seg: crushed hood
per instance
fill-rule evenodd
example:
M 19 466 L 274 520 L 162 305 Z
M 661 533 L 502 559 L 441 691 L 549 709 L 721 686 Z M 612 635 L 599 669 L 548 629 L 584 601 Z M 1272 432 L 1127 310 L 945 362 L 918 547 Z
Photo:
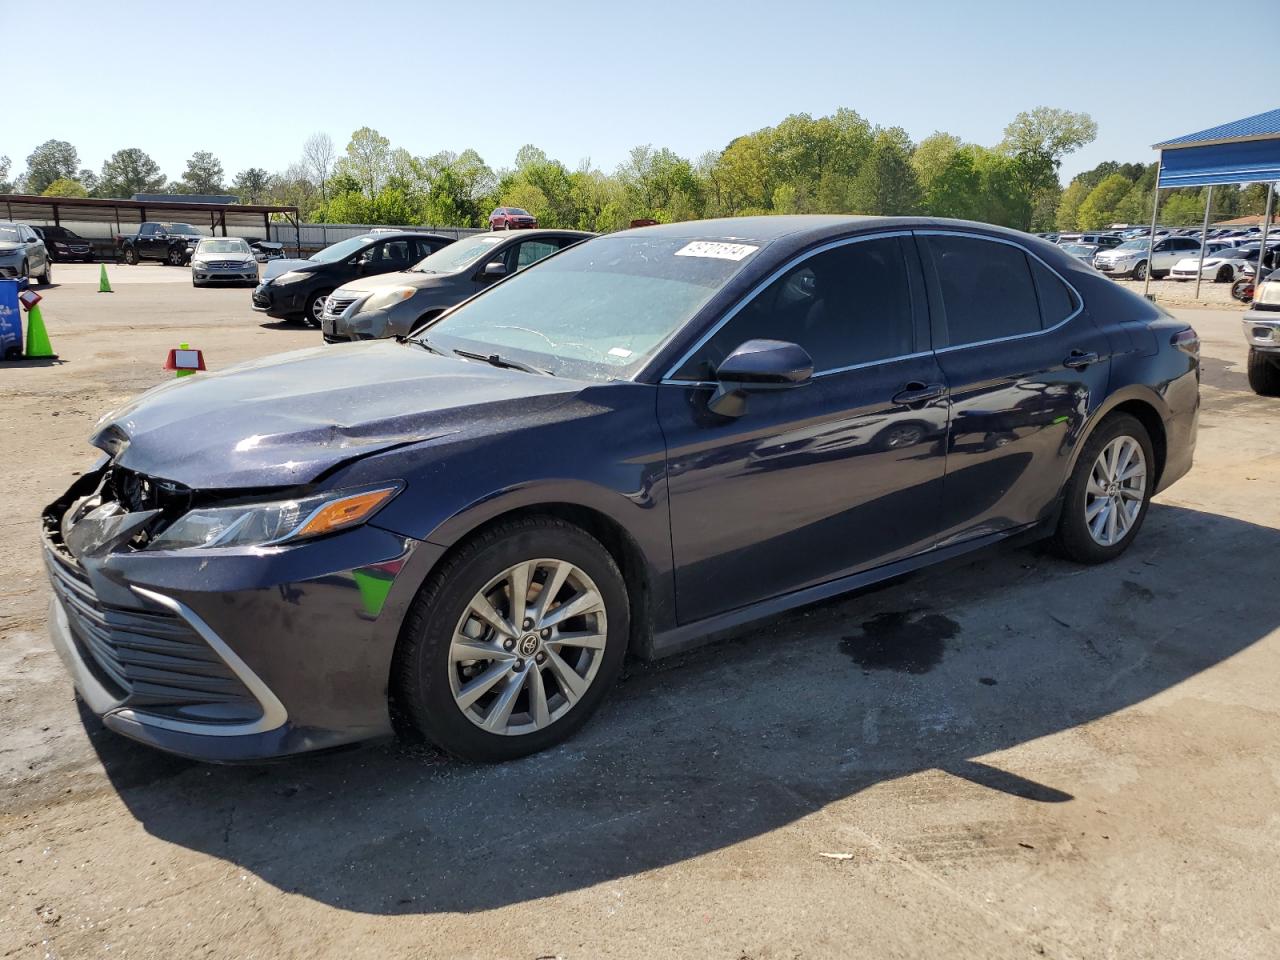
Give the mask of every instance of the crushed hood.
M 434 354 L 416 345 L 381 341 L 315 348 L 265 358 L 220 371 L 174 380 L 147 392 L 101 419 L 91 441 L 126 469 L 204 490 L 298 485 L 310 482 L 337 465 L 381 450 L 495 424 L 508 426 L 513 418 L 538 417 L 573 398 L 585 385 L 580 382 L 521 372 Z

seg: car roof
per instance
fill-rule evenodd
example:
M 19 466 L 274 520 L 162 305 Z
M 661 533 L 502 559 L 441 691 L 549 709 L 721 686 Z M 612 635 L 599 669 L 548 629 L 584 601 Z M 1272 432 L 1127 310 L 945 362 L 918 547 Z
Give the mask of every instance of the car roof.
M 510 239 L 515 240 L 534 238 L 542 236 L 558 236 L 579 237 L 585 239 L 596 237 L 598 233 L 570 229 L 552 228 L 534 228 L 515 231 L 484 231 L 470 236 L 500 236 L 504 240 Z
M 406 231 L 384 230 L 377 229 L 369 232 L 355 235 L 351 238 L 343 238 L 348 239 L 361 238 L 366 239 L 370 242 L 383 241 L 390 239 L 415 238 L 428 238 L 452 242 L 453 238 L 439 234 L 423 231 Z M 344 241 L 337 239 L 331 246 Z
M 614 235 L 640 234 L 671 239 L 714 240 L 767 243 L 786 239 L 799 245 L 832 237 L 867 232 L 916 229 L 923 230 L 939 228 L 977 232 L 1002 236 L 1020 243 L 1048 243 L 1029 233 L 986 223 L 962 220 L 913 216 L 814 215 L 781 215 L 710 219 L 632 228 Z

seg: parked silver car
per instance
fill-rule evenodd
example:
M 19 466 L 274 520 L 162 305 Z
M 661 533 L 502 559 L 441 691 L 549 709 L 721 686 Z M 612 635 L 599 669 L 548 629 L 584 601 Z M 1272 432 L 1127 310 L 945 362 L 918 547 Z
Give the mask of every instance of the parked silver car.
M 254 252 L 246 241 L 240 238 L 213 237 L 200 239 L 192 255 L 191 265 L 193 286 L 204 286 L 210 283 L 236 283 L 256 286 L 259 279 L 257 262 Z
M 1103 273 L 1114 276 L 1131 276 L 1138 281 L 1144 279 L 1149 268 L 1153 277 L 1165 276 L 1179 260 L 1194 253 L 1198 255 L 1200 241 L 1185 237 L 1167 237 L 1157 237 L 1153 247 L 1145 237 L 1128 240 L 1113 249 L 1099 252 L 1092 264 Z
M 29 225 L 0 221 L 0 278 L 33 278 L 44 285 L 52 283 L 51 261 L 44 243 Z

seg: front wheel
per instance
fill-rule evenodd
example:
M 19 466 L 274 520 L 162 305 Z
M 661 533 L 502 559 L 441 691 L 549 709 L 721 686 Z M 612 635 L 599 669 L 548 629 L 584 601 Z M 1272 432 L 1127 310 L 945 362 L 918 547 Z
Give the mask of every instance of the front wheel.
M 1077 562 L 1094 564 L 1113 559 L 1128 548 L 1143 523 L 1154 488 L 1155 477 L 1152 445 L 1146 428 L 1133 416 L 1121 413 L 1111 415 L 1097 427 L 1086 443 L 1064 490 L 1062 511 L 1052 544 L 1058 553 Z
M 1223 265 L 1217 272 L 1215 278 L 1215 282 L 1220 283 L 1225 283 L 1232 282 L 1235 276 L 1234 269 L 1229 265 Z
M 137 264 L 140 261 L 136 250 L 131 246 L 124 248 L 123 255 L 125 263 L 132 266 Z
M 172 266 L 182 266 L 184 261 L 184 252 L 179 248 L 175 247 L 171 247 L 168 252 L 167 259 L 167 263 Z
M 1134 280 L 1140 281 L 1145 280 L 1147 273 L 1148 266 L 1146 261 L 1141 261 L 1134 267 L 1132 275 Z
M 1254 281 L 1249 277 L 1242 277 L 1233 283 L 1231 290 L 1231 295 L 1233 299 L 1243 302 L 1251 302 L 1252 298 Z
M 447 752 L 465 760 L 495 762 L 531 754 L 567 739 L 599 706 L 620 672 L 630 631 L 626 584 L 614 560 L 598 541 L 581 529 L 554 517 L 533 517 L 501 524 L 465 543 L 429 580 L 415 600 L 403 625 L 393 670 L 396 705 L 415 728 Z
M 326 290 L 315 293 L 308 299 L 303 316 L 304 323 L 313 328 L 320 328 L 326 302 L 331 291 Z
M 52 261 L 47 258 L 44 273 L 38 277 L 38 282 L 42 285 L 48 286 L 52 284 Z
M 1251 348 L 1248 355 L 1247 369 L 1248 381 L 1251 388 L 1257 395 L 1272 397 L 1280 396 L 1280 355 L 1270 355 Z

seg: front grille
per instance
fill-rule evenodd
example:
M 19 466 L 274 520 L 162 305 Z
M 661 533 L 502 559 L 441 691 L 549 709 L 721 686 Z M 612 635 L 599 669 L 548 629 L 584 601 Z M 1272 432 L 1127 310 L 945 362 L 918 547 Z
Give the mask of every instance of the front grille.
M 79 653 L 99 681 L 124 705 L 148 713 L 199 723 L 243 723 L 257 721 L 262 715 L 260 704 L 229 667 L 186 621 L 169 610 L 129 608 L 101 603 L 94 591 L 90 581 L 75 559 L 65 553 L 56 535 L 47 524 L 45 558 L 52 586 L 62 606 Z
M 358 299 L 358 296 L 348 295 L 330 295 L 327 299 L 325 309 L 325 316 L 338 317 Z
M 257 290 L 256 289 L 252 295 L 252 301 L 255 305 L 266 308 L 271 306 L 271 297 Z

